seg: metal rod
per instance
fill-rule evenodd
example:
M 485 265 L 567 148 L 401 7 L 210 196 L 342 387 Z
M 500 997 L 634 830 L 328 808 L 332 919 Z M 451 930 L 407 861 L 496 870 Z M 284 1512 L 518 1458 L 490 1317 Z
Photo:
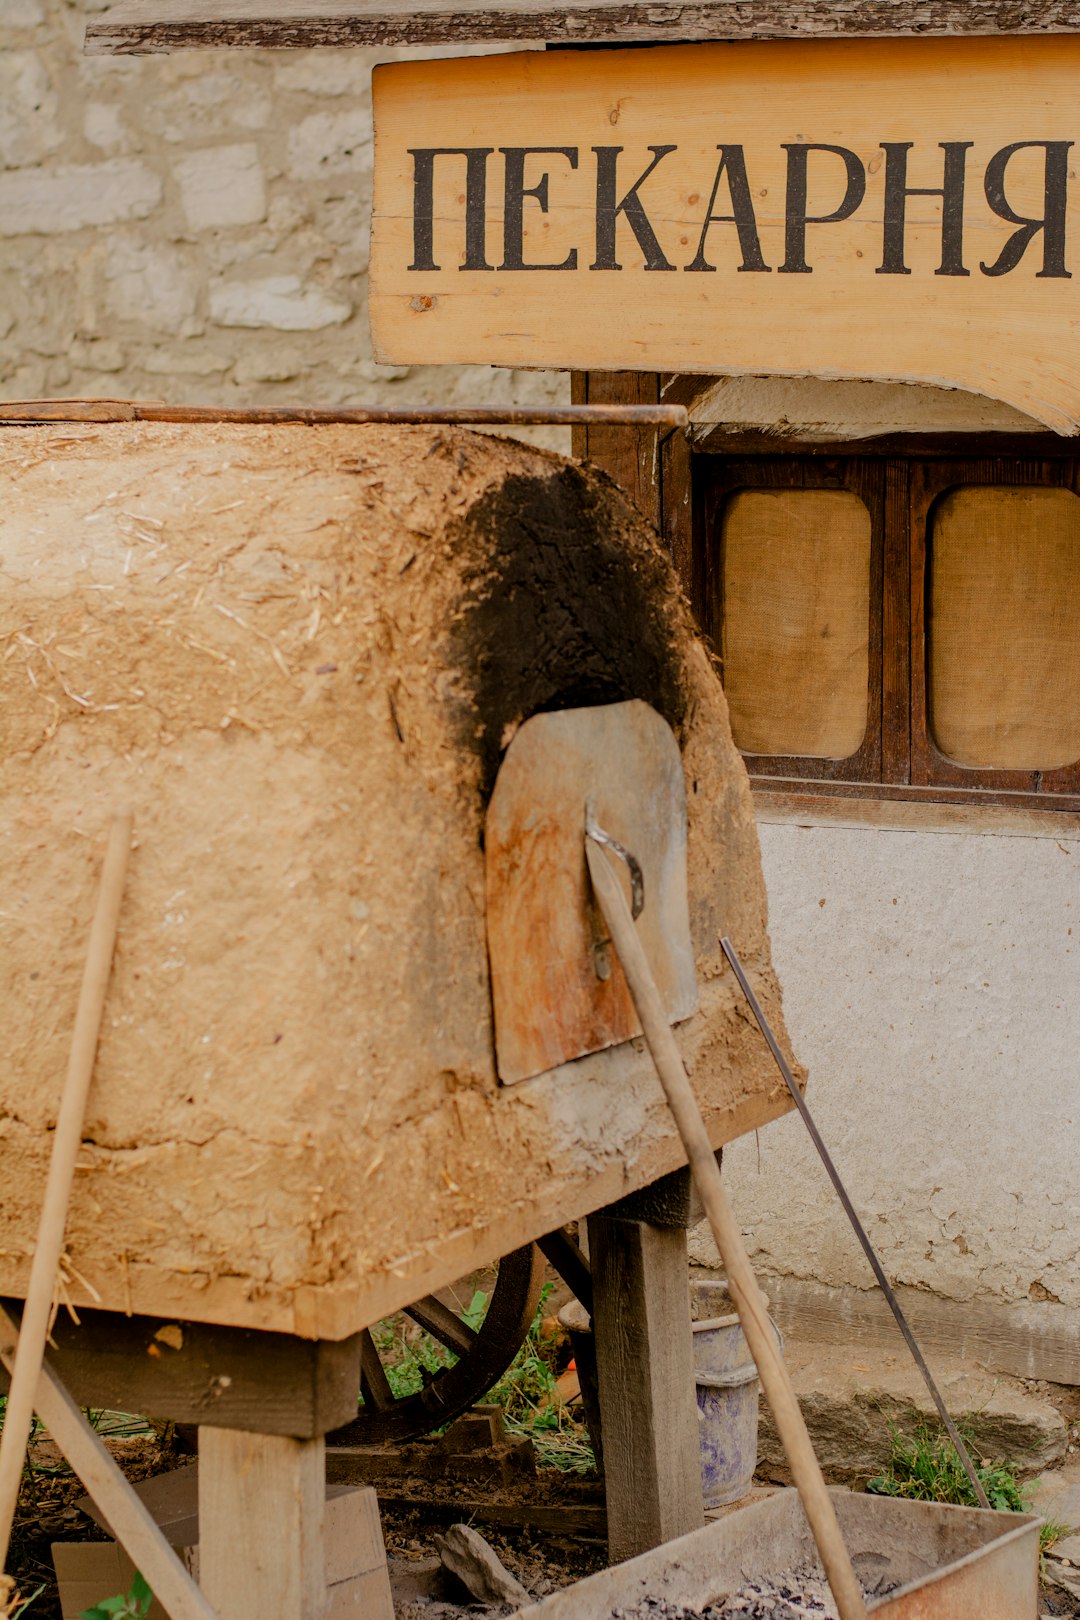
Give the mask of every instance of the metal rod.
M 956 1449 L 980 1507 L 987 1509 L 990 1505 L 966 1447 L 949 1414 L 939 1390 L 881 1264 L 818 1130 L 808 1107 L 729 938 L 724 936 L 720 944 L 798 1109 L 852 1227 L 860 1243 L 951 1440 Z
M 476 426 L 587 425 L 686 428 L 690 420 L 685 405 L 576 405 L 553 407 L 484 406 L 346 407 L 319 408 L 300 406 L 256 407 L 183 406 L 151 402 L 91 399 L 0 403 L 0 423 L 27 425 L 60 422 L 117 422 L 250 424 L 263 425 L 471 425 Z
M 586 835 L 585 854 L 595 897 L 607 923 L 652 1057 L 725 1267 L 729 1288 L 779 1432 L 841 1620 L 868 1620 L 865 1602 L 789 1374 L 775 1342 L 764 1297 L 758 1285 L 711 1144 L 647 956 L 635 927 L 622 887 L 593 831 Z

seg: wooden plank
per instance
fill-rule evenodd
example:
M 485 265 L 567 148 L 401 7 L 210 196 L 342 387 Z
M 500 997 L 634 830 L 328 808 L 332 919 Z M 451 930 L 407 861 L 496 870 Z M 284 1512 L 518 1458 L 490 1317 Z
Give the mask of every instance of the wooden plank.
M 200 1580 L 204 1593 L 222 1620 L 323 1620 L 328 1602 L 324 1545 L 325 1447 L 322 1439 L 299 1440 L 202 1426 L 199 1437 Z
M 571 427 L 571 446 L 573 456 L 580 460 L 588 459 L 589 429 L 587 423 Z M 571 404 L 575 406 L 588 404 L 588 374 L 581 372 L 571 372 Z
M 609 1556 L 613 1562 L 630 1558 L 703 1524 L 702 1486 L 688 1286 L 688 1266 L 685 1232 L 677 1228 L 659 1228 L 602 1215 L 589 1218 L 588 1231 L 593 1287 L 593 1321 L 603 1433 Z
M 47 1362 L 81 1405 L 166 1417 L 176 1422 L 204 1424 L 211 1416 L 218 1427 L 305 1438 L 321 1435 L 355 1417 L 360 1386 L 360 1335 L 339 1342 L 303 1340 L 292 1335 L 148 1317 L 126 1317 L 118 1313 L 90 1309 L 81 1312 L 78 1325 L 63 1311 L 55 1323 Z M 17 1319 L 20 1303 L 8 1301 L 5 1308 Z
M 607 1516 L 602 1500 L 581 1501 L 576 1497 L 570 1502 L 546 1504 L 528 1500 L 493 1500 L 488 1497 L 472 1497 L 456 1492 L 448 1496 L 431 1495 L 430 1487 L 413 1493 L 379 1490 L 379 1502 L 384 1512 L 418 1512 L 426 1518 L 444 1522 L 465 1522 L 517 1529 L 526 1529 L 587 1540 L 606 1538 Z M 334 1479 L 351 1477 L 348 1458 L 339 1464 L 332 1451 L 328 1455 L 329 1475 Z
M 693 564 L 694 510 L 693 505 L 692 453 L 690 440 L 686 432 L 676 431 L 664 437 L 661 452 L 661 507 L 660 530 L 687 597 L 692 600 L 694 587 Z
M 1068 33 L 1080 29 L 1075 0 L 1032 0 L 1021 9 L 1011 0 L 804 0 L 796 7 L 787 0 L 576 0 L 561 5 L 548 0 L 503 0 L 497 4 L 465 3 L 460 0 L 423 0 L 418 4 L 378 4 L 366 0 L 186 0 L 123 0 L 104 15 L 89 18 L 85 46 L 88 54 L 155 52 L 184 48 L 254 47 L 263 48 L 524 41 L 582 43 L 627 41 L 822 38 L 865 36 Z
M 971 810 L 981 806 L 1002 808 L 1014 816 L 1033 812 L 1048 826 L 1050 817 L 1063 816 L 1057 836 L 1066 836 L 1080 810 L 1080 795 L 1054 795 L 979 787 L 966 789 L 946 784 L 903 784 L 819 779 L 814 781 L 799 777 L 773 777 L 751 774 L 750 781 L 756 805 L 774 792 L 781 796 L 809 794 L 883 803 L 896 802 L 936 806 L 962 806 Z
M 890 461 L 885 464 L 883 571 L 881 628 L 882 652 L 881 724 L 882 730 L 882 780 L 906 784 L 910 779 L 911 653 L 909 469 L 906 462 Z
M 1056 840 L 1080 838 L 1080 804 L 1068 812 L 1047 807 L 1052 801 L 1042 800 L 1044 808 L 1013 808 L 978 793 L 967 793 L 965 802 L 938 802 L 933 790 L 882 787 L 876 784 L 860 785 L 868 797 L 851 796 L 841 784 L 776 783 L 774 779 L 760 779 L 754 783 L 756 820 L 760 823 L 795 823 L 803 825 L 833 825 L 1025 837 L 1048 837 Z M 1027 798 L 1038 805 L 1040 797 L 1033 795 Z M 897 793 L 897 797 L 882 797 L 887 793 Z
M 376 359 L 397 363 L 481 363 L 614 371 L 657 369 L 724 373 L 894 380 L 962 388 L 1006 402 L 1061 433 L 1080 426 L 1080 381 L 1061 353 L 1060 333 L 1080 320 L 1080 282 L 1068 268 L 1066 250 L 1079 205 L 1067 185 L 1080 38 L 1039 39 L 855 40 L 669 46 L 663 50 L 550 52 L 386 64 L 375 71 L 375 181 L 370 307 Z M 948 194 L 948 207 L 913 200 L 935 188 Z M 716 106 L 724 106 L 724 145 L 717 147 Z
M 659 432 L 654 428 L 644 428 L 632 433 L 598 426 L 589 426 L 588 459 L 605 470 L 625 491 L 654 526 L 660 526 Z M 588 377 L 588 393 L 590 405 L 651 405 L 659 403 L 659 378 L 655 373 L 629 372 L 595 372 Z

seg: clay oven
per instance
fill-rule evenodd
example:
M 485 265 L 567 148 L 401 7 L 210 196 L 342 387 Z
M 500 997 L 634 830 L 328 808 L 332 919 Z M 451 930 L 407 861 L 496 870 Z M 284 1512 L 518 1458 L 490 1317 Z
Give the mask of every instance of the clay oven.
M 107 1307 L 338 1339 L 470 1269 L 653 1180 L 684 1161 L 646 1051 L 634 1040 L 505 1087 L 496 1074 L 485 920 L 483 820 L 503 752 L 524 720 L 541 711 L 643 698 L 675 731 L 687 784 L 690 921 L 700 1004 L 678 1035 L 716 1145 L 784 1111 L 779 1081 L 721 963 L 719 934 L 731 934 L 772 1017 L 779 1021 L 753 815 L 718 679 L 654 535 L 605 476 L 537 450 L 456 430 L 112 425 L 5 427 L 0 438 L 0 869 L 0 998 L 4 1007 L 0 1097 L 0 1295 L 24 1291 L 106 823 L 114 805 L 132 804 L 137 834 L 67 1239 L 72 1296 Z

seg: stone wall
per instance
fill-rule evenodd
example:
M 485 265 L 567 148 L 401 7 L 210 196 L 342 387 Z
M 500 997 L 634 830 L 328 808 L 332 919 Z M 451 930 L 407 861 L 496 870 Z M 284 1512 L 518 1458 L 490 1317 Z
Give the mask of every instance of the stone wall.
M 557 403 L 569 398 L 565 375 L 473 368 L 385 368 L 371 359 L 366 303 L 372 169 L 370 72 L 374 61 L 408 53 L 359 51 L 191 52 L 140 58 L 83 57 L 84 7 L 66 0 L 0 0 L 0 398 L 102 395 L 198 403 Z M 565 431 L 548 430 L 547 441 L 567 449 Z

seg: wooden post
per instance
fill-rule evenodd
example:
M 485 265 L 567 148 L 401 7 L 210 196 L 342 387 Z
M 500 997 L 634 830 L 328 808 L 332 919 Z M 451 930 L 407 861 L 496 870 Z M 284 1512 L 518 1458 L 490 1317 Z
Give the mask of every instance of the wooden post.
M 593 425 L 574 430 L 573 449 L 575 455 L 589 460 L 606 470 L 655 527 L 660 524 L 660 453 L 661 431 L 654 426 L 632 430 Z M 659 375 L 650 372 L 572 373 L 572 402 L 595 405 L 618 404 L 659 404 Z
M 588 1233 L 593 1292 L 593 1321 L 603 1436 L 610 1561 L 625 1560 L 702 1525 L 704 1521 L 697 1410 L 694 1383 L 686 1237 L 682 1228 L 653 1226 L 602 1214 L 588 1218 Z
M 325 1497 L 325 1443 L 322 1437 L 302 1440 L 202 1426 L 199 1433 L 200 1585 L 221 1620 L 323 1620 L 328 1606 L 323 1528 Z

